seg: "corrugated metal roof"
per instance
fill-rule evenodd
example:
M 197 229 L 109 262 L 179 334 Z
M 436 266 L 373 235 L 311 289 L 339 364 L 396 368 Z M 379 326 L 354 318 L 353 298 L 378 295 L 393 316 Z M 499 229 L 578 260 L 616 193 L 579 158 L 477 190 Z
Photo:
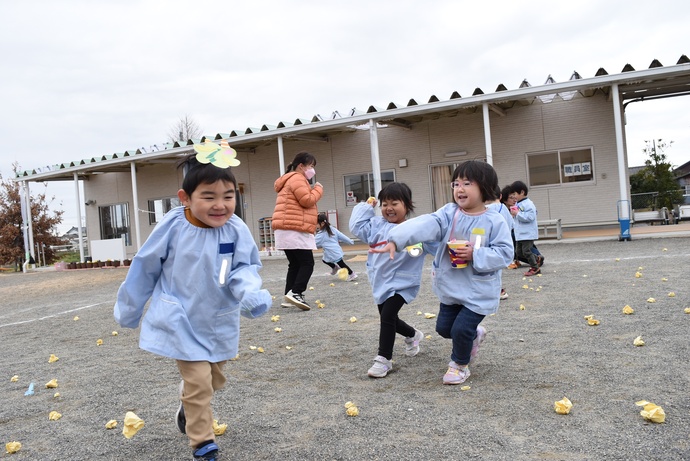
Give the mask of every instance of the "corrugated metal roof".
M 286 140 L 295 139 L 304 139 L 304 135 L 310 135 L 312 140 L 328 140 L 327 136 L 334 133 L 354 130 L 372 120 L 385 124 L 400 126 L 408 128 L 428 117 L 454 116 L 460 113 L 471 113 L 476 111 L 485 103 L 489 104 L 493 111 L 501 115 L 517 104 L 522 106 L 538 102 L 547 104 L 556 99 L 569 100 L 578 95 L 589 98 L 598 92 L 608 93 L 612 84 L 618 84 L 622 100 L 642 99 L 670 95 L 690 94 L 690 59 L 683 54 L 674 66 L 664 67 L 657 59 L 653 60 L 647 70 L 636 71 L 629 63 L 625 65 L 620 74 L 609 75 L 605 69 L 599 68 L 593 78 L 583 79 L 576 70 L 567 82 L 557 83 L 550 74 L 543 85 L 534 87 L 524 79 L 516 90 L 509 90 L 504 84 L 499 84 L 494 93 L 485 94 L 481 88 L 476 88 L 470 97 L 464 98 L 455 90 L 445 102 L 433 94 L 426 104 L 420 104 L 414 99 L 410 99 L 405 106 L 391 102 L 384 108 L 372 105 L 365 111 L 351 109 L 345 117 L 338 111 L 333 112 L 329 120 L 317 114 L 308 119 L 299 117 L 292 122 L 281 121 L 276 124 L 264 124 L 259 128 L 252 127 L 204 136 L 200 139 L 192 139 L 156 146 L 156 150 L 148 153 L 145 148 L 127 150 L 123 153 L 110 154 L 18 172 L 15 179 L 42 180 L 71 178 L 75 172 L 82 174 L 97 171 L 120 171 L 124 163 L 130 163 L 134 156 L 136 163 L 151 163 L 190 152 L 193 144 L 209 140 L 226 139 L 237 150 L 254 149 L 281 136 Z

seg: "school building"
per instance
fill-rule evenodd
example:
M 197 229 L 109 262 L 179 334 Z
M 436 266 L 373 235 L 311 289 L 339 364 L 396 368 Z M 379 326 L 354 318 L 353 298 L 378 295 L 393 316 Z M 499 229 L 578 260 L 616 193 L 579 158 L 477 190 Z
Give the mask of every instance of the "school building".
M 271 247 L 270 219 L 275 203 L 273 184 L 296 153 L 307 150 L 317 158 L 316 179 L 324 185 L 324 195 L 318 205 L 320 211 L 328 212 L 332 222 L 347 234 L 352 207 L 392 181 L 405 182 L 411 187 L 417 214 L 431 212 L 451 200 L 451 174 L 458 163 L 475 158 L 493 164 L 502 186 L 521 179 L 530 187 L 529 195 L 538 208 L 538 220 L 545 224 L 559 222 L 564 228 L 617 225 L 621 212 L 618 201 L 629 201 L 629 184 L 625 137 L 625 108 L 630 102 L 685 95 L 690 92 L 690 59 L 683 54 L 675 65 L 663 65 L 654 59 L 648 69 L 638 70 L 627 64 L 620 73 L 610 74 L 601 67 L 593 77 L 583 78 L 575 71 L 569 81 L 555 82 L 550 76 L 544 85 L 533 86 L 525 80 L 516 90 L 501 85 L 489 94 L 478 88 L 469 96 L 452 93 L 447 100 L 433 95 L 428 100 L 368 108 L 326 118 L 319 116 L 206 136 L 200 139 L 168 144 L 161 148 L 108 154 L 21 172 L 16 176 L 26 194 L 30 182 L 74 180 L 76 204 L 86 203 L 86 228 L 90 245 L 114 239 L 122 240 L 127 258 L 133 256 L 166 211 L 179 204 L 176 195 L 183 177 L 174 165 L 180 157 L 193 152 L 193 144 L 208 140 L 226 140 L 237 152 L 241 164 L 233 169 L 240 188 L 236 213 L 248 224 L 260 249 Z M 79 196 L 78 181 L 83 181 L 84 196 Z

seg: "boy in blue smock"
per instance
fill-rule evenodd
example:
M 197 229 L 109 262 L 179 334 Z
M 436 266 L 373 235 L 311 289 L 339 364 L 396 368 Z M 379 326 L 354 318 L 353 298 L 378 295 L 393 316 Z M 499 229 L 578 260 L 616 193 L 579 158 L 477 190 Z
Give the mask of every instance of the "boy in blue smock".
M 528 191 L 527 185 L 521 181 L 516 181 L 510 184 L 517 201 L 516 206 L 510 208 L 511 213 L 514 218 L 514 229 L 516 244 L 517 259 L 526 261 L 530 265 L 530 269 L 523 274 L 526 276 L 533 276 L 540 273 L 540 262 L 544 260 L 533 252 L 534 241 L 538 240 L 538 233 L 537 210 L 533 202 L 527 197 Z
M 114 312 L 115 320 L 123 327 L 136 328 L 142 319 L 139 346 L 146 351 L 176 360 L 182 379 L 179 388 L 181 403 L 176 416 L 177 428 L 188 436 L 195 460 L 217 460 L 219 449 L 215 442 L 211 401 L 214 392 L 224 386 L 226 379 L 222 371 L 226 361 L 237 356 L 241 314 L 252 319 L 268 312 L 273 298 L 262 286 L 262 280 L 258 274 L 261 264 L 256 244 L 246 224 L 235 214 L 237 182 L 227 163 L 220 163 L 217 157 L 205 158 L 198 155 L 187 158 L 182 164 L 187 170 L 178 196 L 183 205 L 168 212 L 156 227 L 133 259 L 126 278 L 118 291 Z M 144 306 L 150 298 L 151 303 L 144 316 Z

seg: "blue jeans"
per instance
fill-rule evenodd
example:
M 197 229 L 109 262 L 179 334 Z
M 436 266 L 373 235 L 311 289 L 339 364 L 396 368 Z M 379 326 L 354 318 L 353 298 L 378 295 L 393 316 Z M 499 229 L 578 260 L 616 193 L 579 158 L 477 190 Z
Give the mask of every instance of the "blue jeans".
M 436 332 L 443 337 L 452 339 L 452 350 L 451 359 L 458 364 L 463 365 L 469 364 L 473 342 L 477 335 L 477 327 L 485 316 L 474 312 L 462 305 L 448 305 L 441 303 L 439 313 L 436 324 Z

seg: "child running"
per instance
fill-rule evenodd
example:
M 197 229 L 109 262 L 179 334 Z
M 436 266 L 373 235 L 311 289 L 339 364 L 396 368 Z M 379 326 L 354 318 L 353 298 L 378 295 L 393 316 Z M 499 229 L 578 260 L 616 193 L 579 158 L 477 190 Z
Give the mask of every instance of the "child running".
M 476 355 L 486 333 L 485 327 L 479 325 L 485 316 L 496 312 L 500 303 L 501 271 L 512 261 L 513 248 L 509 230 L 504 218 L 495 210 L 486 208 L 485 202 L 494 200 L 498 183 L 496 172 L 489 164 L 479 161 L 468 161 L 459 165 L 454 171 L 452 184 L 454 203 L 447 204 L 435 212 L 412 219 L 391 229 L 387 237 L 388 242 L 384 247 L 369 249 L 375 253 L 389 253 L 392 260 L 400 256 L 395 251 L 415 242 L 440 242 L 432 266 L 433 290 L 440 300 L 440 308 L 435 330 L 443 337 L 452 339 L 452 351 L 448 368 L 443 378 L 443 384 L 456 385 L 465 382 L 470 375 L 469 363 Z M 468 245 L 452 251 L 453 257 L 469 262 L 466 268 L 453 268 L 446 241 L 469 241 Z
M 514 220 L 512 216 L 508 207 L 504 204 L 503 195 L 503 191 L 497 185 L 495 192 L 497 197 L 495 200 L 487 202 L 486 207 L 495 209 L 503 217 L 511 232 L 511 238 L 512 236 L 513 222 Z M 501 288 L 500 300 L 504 300 L 508 298 L 508 295 L 504 288 Z M 510 191 L 508 188 L 508 194 Z
M 351 281 L 356 279 L 357 275 L 343 260 L 344 254 L 339 242 L 344 242 L 353 245 L 354 241 L 339 231 L 338 229 L 331 226 L 325 213 L 319 213 L 317 220 L 317 230 L 315 238 L 317 248 L 323 248 L 323 253 L 322 262 L 331 268 L 330 275 L 337 275 L 339 270 L 343 269 L 347 270 L 348 275 L 346 280 Z
M 122 327 L 137 328 L 143 315 L 139 344 L 140 348 L 161 356 L 175 359 L 182 379 L 179 389 L 181 402 L 175 418 L 177 428 L 189 438 L 194 460 L 216 461 L 220 450 L 215 442 L 211 404 L 214 391 L 222 388 L 227 380 L 222 372 L 226 361 L 237 356 L 241 314 L 250 318 L 258 317 L 268 311 L 272 303 L 272 296 L 264 289 L 258 271 L 262 267 L 254 239 L 245 223 L 235 214 L 237 182 L 227 165 L 217 166 L 190 156 L 179 165 L 187 168 L 178 196 L 184 207 L 173 208 L 156 227 L 133 259 L 125 280 L 118 290 L 114 313 L 115 319 Z M 144 316 L 144 308 L 150 298 L 151 303 Z
M 378 354 L 374 359 L 374 364 L 368 371 L 368 376 L 375 378 L 384 378 L 392 369 L 392 357 L 396 333 L 405 337 L 405 356 L 413 357 L 418 354 L 423 333 L 404 322 L 398 315 L 403 305 L 411 302 L 418 294 L 421 283 L 421 274 L 424 262 L 422 251 L 432 253 L 435 247 L 421 249 L 417 247 L 410 252 L 391 254 L 390 261 L 388 255 L 369 253 L 366 265 L 369 279 L 380 316 L 380 326 Z M 371 198 L 366 202 L 359 203 L 353 210 L 349 225 L 351 232 L 372 248 L 386 244 L 389 233 L 401 223 L 405 221 L 414 208 L 411 191 L 407 184 L 394 182 L 383 188 L 378 195 L 378 200 L 381 204 L 382 216 L 375 216 L 376 199 Z

